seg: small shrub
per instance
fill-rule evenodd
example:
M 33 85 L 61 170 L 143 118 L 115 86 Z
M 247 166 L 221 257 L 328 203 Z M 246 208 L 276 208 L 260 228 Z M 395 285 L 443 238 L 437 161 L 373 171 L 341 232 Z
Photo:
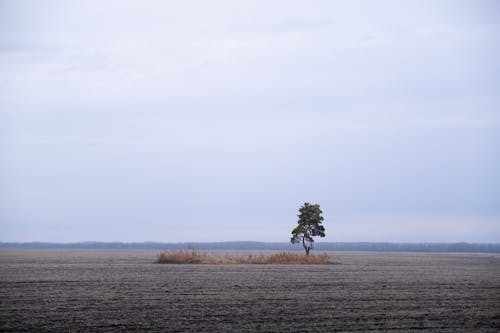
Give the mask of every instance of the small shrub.
M 240 257 L 236 256 L 230 257 L 215 257 L 192 250 L 173 250 L 171 251 L 164 251 L 158 254 L 156 263 L 169 264 L 287 264 L 291 265 L 316 264 L 332 264 L 335 262 L 332 262 L 326 253 L 317 255 L 312 254 L 307 256 L 303 254 L 284 252 L 267 255 L 260 255 L 256 256 L 251 254 L 246 257 Z

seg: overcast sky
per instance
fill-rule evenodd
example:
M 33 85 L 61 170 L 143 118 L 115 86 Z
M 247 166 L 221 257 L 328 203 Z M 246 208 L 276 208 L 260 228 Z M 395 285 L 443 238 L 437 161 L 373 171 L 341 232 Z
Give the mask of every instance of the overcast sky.
M 496 1 L 34 1 L 0 0 L 0 241 L 213 241 L 236 240 L 288 241 L 297 219 L 297 209 L 306 201 L 320 204 L 325 216 L 326 241 L 437 241 L 500 242 L 500 2 Z

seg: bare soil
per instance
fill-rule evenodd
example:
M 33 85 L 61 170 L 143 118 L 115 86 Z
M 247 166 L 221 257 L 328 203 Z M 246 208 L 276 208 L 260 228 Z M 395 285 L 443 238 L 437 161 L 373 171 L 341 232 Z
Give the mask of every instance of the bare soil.
M 166 265 L 154 264 L 158 251 L 93 250 L 0 250 L 0 332 L 7 332 L 304 332 L 369 331 L 498 332 L 500 328 L 500 255 L 491 254 L 355 253 L 328 253 L 340 265 Z

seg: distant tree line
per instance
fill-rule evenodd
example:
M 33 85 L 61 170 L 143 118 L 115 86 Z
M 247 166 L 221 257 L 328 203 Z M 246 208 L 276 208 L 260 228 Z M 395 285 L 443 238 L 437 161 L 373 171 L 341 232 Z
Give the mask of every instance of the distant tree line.
M 30 242 L 28 243 L 0 242 L 0 248 L 25 249 L 133 249 L 170 250 L 192 248 L 199 250 L 269 250 L 284 251 L 303 250 L 302 248 L 283 242 L 233 242 L 177 243 L 145 242 L 130 243 L 120 242 L 87 242 L 65 243 Z M 316 251 L 366 251 L 389 252 L 467 252 L 500 253 L 500 243 L 390 243 L 354 242 L 322 242 L 315 244 Z

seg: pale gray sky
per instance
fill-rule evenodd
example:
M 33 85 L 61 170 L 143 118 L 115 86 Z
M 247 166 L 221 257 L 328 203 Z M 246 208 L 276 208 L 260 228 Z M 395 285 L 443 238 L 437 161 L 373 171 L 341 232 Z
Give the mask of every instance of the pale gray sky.
M 325 214 L 326 241 L 445 241 L 500 242 L 500 1 L 74 1 L 0 1 L 0 241 L 212 241 L 235 240 L 288 241 L 300 205 L 306 201 L 320 204 Z

